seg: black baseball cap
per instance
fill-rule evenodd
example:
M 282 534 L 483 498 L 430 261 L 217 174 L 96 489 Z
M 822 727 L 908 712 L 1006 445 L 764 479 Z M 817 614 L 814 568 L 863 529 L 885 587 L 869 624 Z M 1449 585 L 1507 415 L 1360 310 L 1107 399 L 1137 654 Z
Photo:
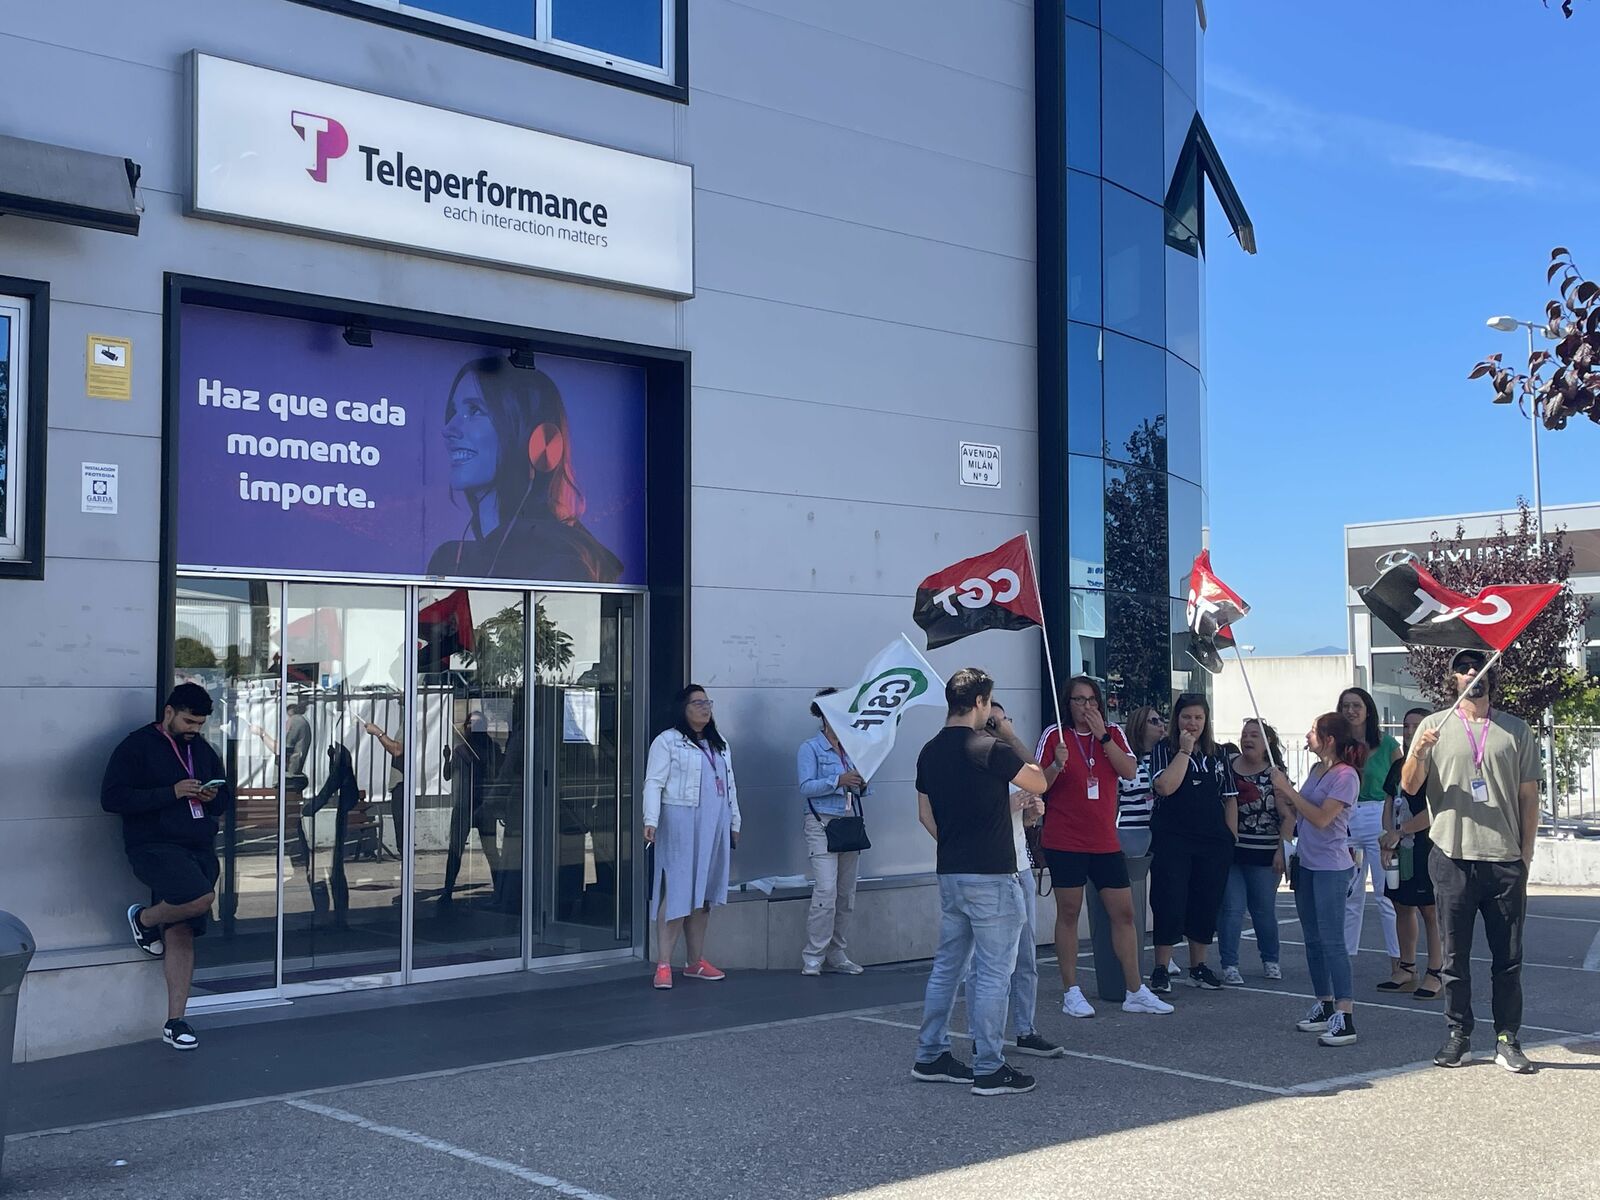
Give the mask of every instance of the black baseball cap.
M 1483 650 L 1469 648 L 1458 651 L 1451 660 L 1451 673 L 1472 674 L 1482 670 L 1488 661 L 1488 656 Z

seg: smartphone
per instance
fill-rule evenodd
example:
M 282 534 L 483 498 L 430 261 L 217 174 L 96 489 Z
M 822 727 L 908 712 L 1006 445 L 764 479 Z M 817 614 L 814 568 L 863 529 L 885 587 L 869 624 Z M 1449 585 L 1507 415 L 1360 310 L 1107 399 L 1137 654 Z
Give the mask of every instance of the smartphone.
M 206 791 L 212 791 L 226 785 L 227 780 L 219 778 L 208 781 L 201 784 L 201 790 Z

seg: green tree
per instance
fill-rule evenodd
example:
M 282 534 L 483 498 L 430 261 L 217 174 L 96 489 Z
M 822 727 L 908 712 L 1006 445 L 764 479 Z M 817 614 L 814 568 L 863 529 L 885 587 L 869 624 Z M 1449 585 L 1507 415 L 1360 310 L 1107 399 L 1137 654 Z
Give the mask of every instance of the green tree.
M 463 650 L 460 656 L 464 664 L 476 670 L 482 686 L 515 687 L 524 683 L 525 648 L 525 622 L 521 605 L 510 605 L 475 627 L 472 651 Z M 542 603 L 535 604 L 535 668 L 542 682 L 552 681 L 571 664 L 573 657 L 573 639 L 548 616 Z
M 1547 302 L 1543 335 L 1555 343 L 1553 348 L 1534 348 L 1527 359 L 1527 371 L 1518 371 L 1505 365 L 1502 353 L 1491 354 L 1474 366 L 1468 379 L 1487 378 L 1494 390 L 1494 404 L 1518 404 L 1524 413 L 1530 412 L 1550 430 L 1562 430 L 1571 418 L 1581 415 L 1600 425 L 1600 285 L 1583 277 L 1565 246 L 1553 249 L 1546 282 L 1558 281 L 1558 297 Z

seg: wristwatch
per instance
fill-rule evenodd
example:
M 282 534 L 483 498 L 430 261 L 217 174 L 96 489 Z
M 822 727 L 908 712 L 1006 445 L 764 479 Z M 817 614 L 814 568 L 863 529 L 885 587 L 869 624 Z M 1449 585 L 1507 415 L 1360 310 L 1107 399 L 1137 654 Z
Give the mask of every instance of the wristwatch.
M 1112 740 L 1112 736 L 1108 730 L 1100 736 L 1098 740 L 1101 745 L 1106 745 Z

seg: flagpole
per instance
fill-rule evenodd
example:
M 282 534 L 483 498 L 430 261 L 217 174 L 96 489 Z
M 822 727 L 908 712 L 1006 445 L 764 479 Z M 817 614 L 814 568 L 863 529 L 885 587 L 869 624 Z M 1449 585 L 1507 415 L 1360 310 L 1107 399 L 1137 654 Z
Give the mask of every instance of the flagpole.
M 1059 693 L 1048 631 L 1047 620 L 1043 620 L 1040 625 L 1050 684 L 1050 696 L 1055 715 L 1059 738 L 1064 739 L 1066 731 L 1059 707 Z M 1031 541 L 1031 533 L 1025 530 L 1025 542 L 1028 552 L 1030 567 L 1035 587 L 1036 598 L 1042 618 L 1044 615 L 1044 608 L 1039 580 L 1039 574 Z
M 1267 738 L 1267 727 L 1261 716 L 1245 666 L 1243 652 L 1235 638 L 1233 645 L 1246 689 L 1259 730 L 1262 740 L 1265 754 L 1270 764 L 1270 748 Z
M 1453 708 L 1459 706 L 1462 700 L 1466 698 L 1473 688 L 1480 682 L 1502 657 L 1503 651 L 1497 650 L 1486 660 L 1485 664 L 1460 692 Z

